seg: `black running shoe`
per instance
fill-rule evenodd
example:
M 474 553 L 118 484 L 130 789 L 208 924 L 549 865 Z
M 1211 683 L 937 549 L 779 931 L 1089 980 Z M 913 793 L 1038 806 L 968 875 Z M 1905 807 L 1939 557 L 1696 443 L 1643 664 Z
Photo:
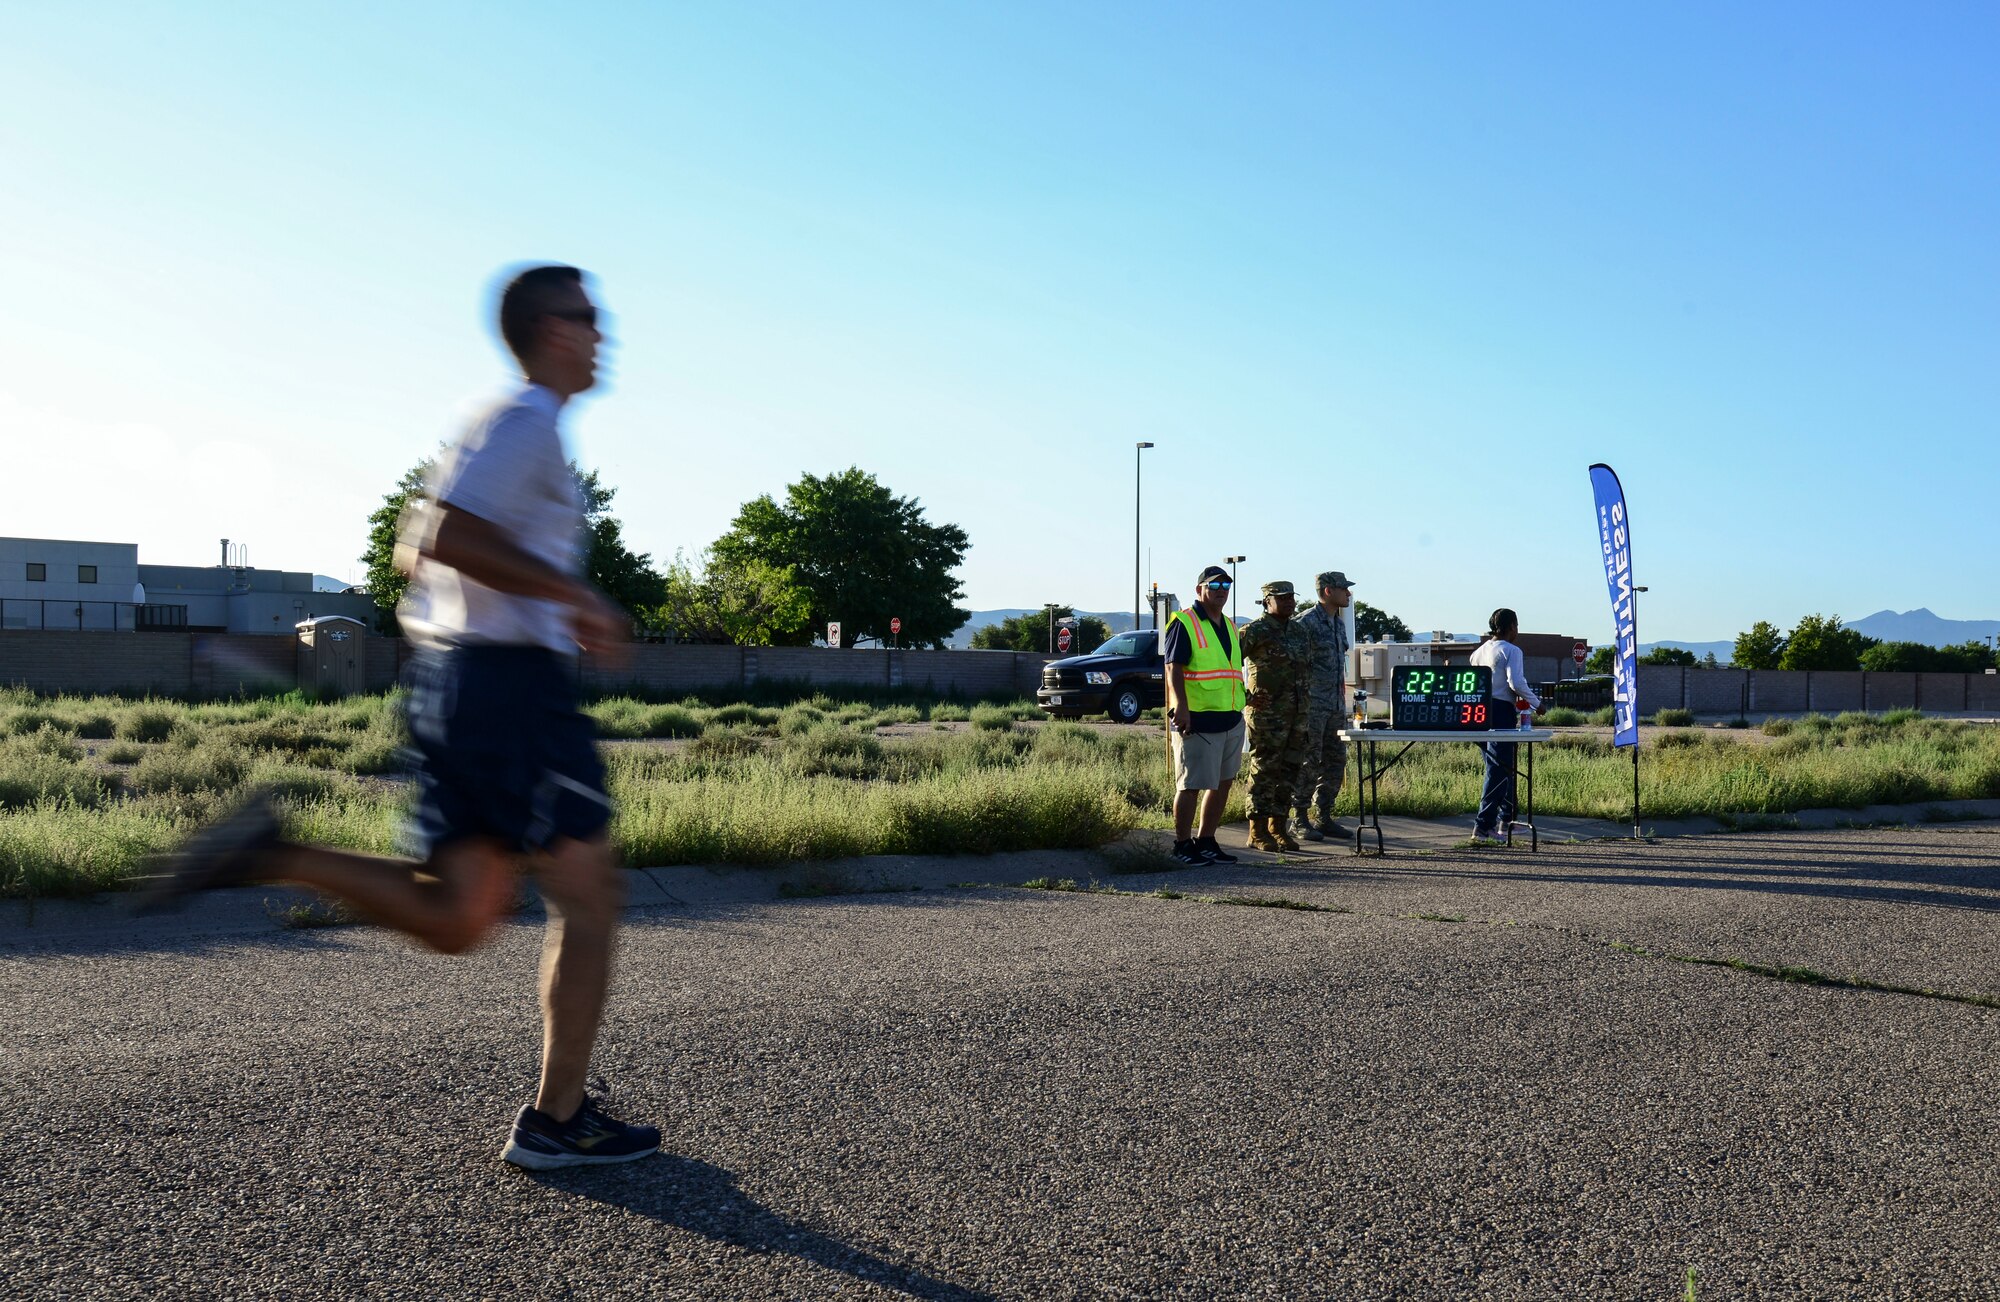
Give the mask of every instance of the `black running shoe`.
M 502 1156 L 505 1161 L 527 1169 L 544 1170 L 569 1166 L 610 1164 L 635 1161 L 658 1151 L 661 1135 L 656 1127 L 627 1125 L 605 1114 L 595 1099 L 587 1097 L 578 1111 L 567 1123 L 560 1123 L 531 1106 L 524 1106 L 515 1121 L 510 1140 Z
M 179 906 L 192 892 L 244 885 L 255 880 L 263 859 L 282 844 L 281 825 L 268 792 L 258 791 L 225 817 L 201 829 L 175 852 L 151 862 L 155 877 L 144 889 L 133 907 L 136 913 L 152 913 Z
M 1193 843 L 1197 852 L 1203 856 L 1206 863 L 1239 863 L 1239 858 L 1221 849 L 1214 837 L 1199 838 Z
M 1203 865 L 1211 862 L 1201 849 L 1198 842 L 1194 840 L 1176 841 L 1171 852 L 1171 857 L 1179 863 L 1195 866 Z

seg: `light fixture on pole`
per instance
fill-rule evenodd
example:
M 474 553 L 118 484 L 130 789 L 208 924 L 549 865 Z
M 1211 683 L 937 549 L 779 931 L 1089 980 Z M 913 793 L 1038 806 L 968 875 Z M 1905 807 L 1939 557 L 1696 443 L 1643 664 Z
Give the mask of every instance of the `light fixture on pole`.
M 1156 446 L 1150 442 L 1140 441 L 1135 444 L 1135 560 L 1133 627 L 1135 631 L 1140 627 L 1140 613 L 1142 595 L 1140 562 L 1141 558 L 1140 542 L 1141 498 L 1140 493 L 1143 451 Z
M 1237 619 L 1237 600 L 1236 589 L 1238 564 L 1247 560 L 1247 556 L 1236 555 L 1223 558 L 1225 563 L 1229 564 L 1231 572 L 1231 619 L 1234 624 Z

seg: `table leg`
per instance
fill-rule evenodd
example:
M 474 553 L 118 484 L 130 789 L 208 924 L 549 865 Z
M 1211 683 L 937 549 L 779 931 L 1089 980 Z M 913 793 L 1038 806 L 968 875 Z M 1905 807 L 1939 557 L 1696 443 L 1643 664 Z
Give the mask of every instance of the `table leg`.
M 1525 747 L 1527 754 L 1527 776 L 1525 798 L 1528 825 L 1531 841 L 1531 851 L 1538 852 L 1539 846 L 1538 829 L 1535 822 L 1534 807 L 1534 743 L 1527 743 Z
M 1370 741 L 1371 765 L 1374 771 L 1373 792 L 1373 830 L 1376 843 L 1376 851 L 1379 856 L 1385 853 L 1380 812 L 1380 783 L 1382 768 L 1379 762 L 1379 754 L 1375 743 Z
M 1357 856 L 1363 852 L 1363 838 L 1368 819 L 1369 805 L 1369 775 L 1373 767 L 1372 747 L 1364 738 L 1356 742 L 1356 757 L 1360 762 L 1359 783 L 1357 789 L 1357 811 L 1353 851 Z

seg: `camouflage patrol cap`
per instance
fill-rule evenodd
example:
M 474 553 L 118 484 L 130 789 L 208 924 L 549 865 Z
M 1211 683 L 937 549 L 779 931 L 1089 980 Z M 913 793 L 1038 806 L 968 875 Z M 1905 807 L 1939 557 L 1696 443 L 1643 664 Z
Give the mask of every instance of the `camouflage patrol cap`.
M 1322 590 L 1330 587 L 1340 589 L 1352 589 L 1353 583 L 1341 571 L 1328 571 L 1319 573 L 1316 579 L 1316 588 Z
M 1263 584 L 1260 591 L 1263 597 L 1268 598 L 1274 596 L 1295 594 L 1292 582 L 1279 580 Z

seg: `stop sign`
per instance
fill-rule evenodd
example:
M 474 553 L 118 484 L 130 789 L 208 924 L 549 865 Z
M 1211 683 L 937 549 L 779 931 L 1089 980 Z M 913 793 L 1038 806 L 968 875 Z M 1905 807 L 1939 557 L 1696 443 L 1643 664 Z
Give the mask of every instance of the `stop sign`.
M 1579 639 L 1574 642 L 1572 655 L 1574 663 L 1580 668 L 1584 665 L 1588 657 L 1590 648 L 1587 641 Z
M 900 617 L 892 617 L 890 624 L 892 634 L 899 634 L 902 624 Z
M 1071 630 L 1064 626 L 1057 631 L 1057 647 L 1059 651 L 1066 653 L 1070 648 L 1072 639 Z

